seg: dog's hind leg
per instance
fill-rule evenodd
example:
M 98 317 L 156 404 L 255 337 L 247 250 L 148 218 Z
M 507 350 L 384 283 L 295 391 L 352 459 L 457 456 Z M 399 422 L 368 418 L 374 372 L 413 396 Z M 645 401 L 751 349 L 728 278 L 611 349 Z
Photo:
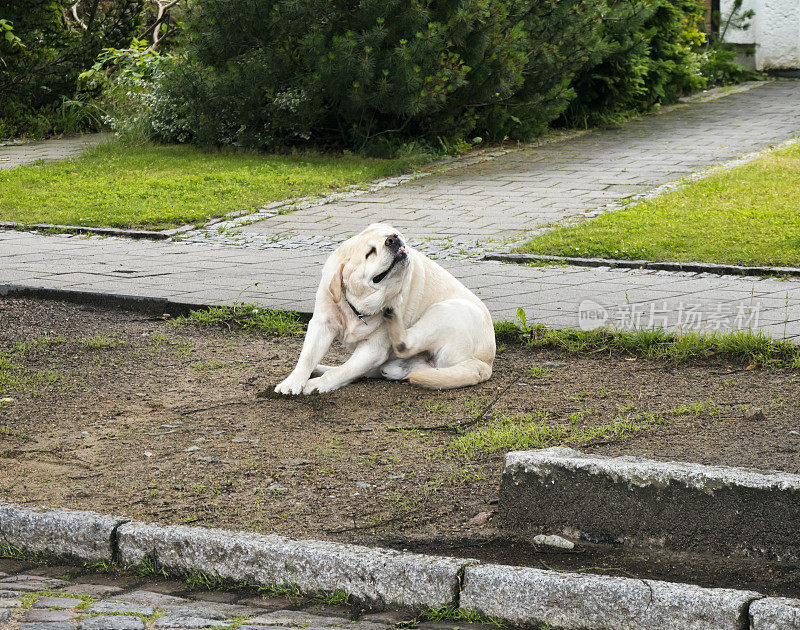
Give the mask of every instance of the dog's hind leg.
M 401 380 L 405 378 L 412 372 L 420 369 L 433 367 L 434 364 L 431 356 L 427 353 L 423 353 L 407 359 L 394 359 L 387 362 L 380 367 L 380 376 L 389 380 Z

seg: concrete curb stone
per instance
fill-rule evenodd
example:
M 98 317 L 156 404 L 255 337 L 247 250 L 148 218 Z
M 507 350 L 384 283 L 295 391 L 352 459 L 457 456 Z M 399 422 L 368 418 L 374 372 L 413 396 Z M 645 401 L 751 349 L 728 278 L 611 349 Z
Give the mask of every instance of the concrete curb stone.
M 0 503 L 0 540 L 33 553 L 56 554 L 60 556 L 79 558 L 84 561 L 111 561 L 113 557 L 113 539 L 116 528 L 128 519 L 103 515 L 92 512 L 60 509 L 23 507 L 12 504 Z
M 687 630 L 736 630 L 745 628 L 749 603 L 763 596 L 756 592 L 727 589 L 710 589 L 691 585 L 597 575 L 556 573 L 533 568 L 492 565 L 467 567 L 460 601 L 461 607 L 522 625 L 548 624 L 554 630 L 661 630 L 668 628 Z
M 800 630 L 800 599 L 780 598 L 764 598 L 752 604 L 749 611 L 750 619 L 750 630 Z
M 506 455 L 500 490 L 499 509 L 504 530 L 522 535 L 557 534 L 587 542 L 649 548 L 688 550 L 794 562 L 800 557 L 800 541 L 796 535 L 800 522 L 800 475 L 781 472 L 766 472 L 743 468 L 646 459 L 626 456 L 616 457 L 588 454 L 562 447 L 538 450 L 510 452 Z
M 429 556 L 332 542 L 292 540 L 279 536 L 180 526 L 159 526 L 133 522 L 122 525 L 118 530 L 118 546 L 122 564 L 137 564 L 149 557 L 168 570 L 179 571 L 198 570 L 230 581 L 253 581 L 263 584 L 277 584 L 287 581 L 296 583 L 301 591 L 308 592 L 341 590 L 361 599 L 386 605 L 407 608 L 424 608 L 456 602 L 458 591 L 458 573 L 470 560 Z

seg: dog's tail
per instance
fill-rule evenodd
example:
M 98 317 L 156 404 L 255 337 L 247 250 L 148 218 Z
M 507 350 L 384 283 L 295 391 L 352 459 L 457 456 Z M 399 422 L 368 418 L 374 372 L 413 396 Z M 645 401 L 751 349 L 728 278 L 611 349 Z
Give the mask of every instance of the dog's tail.
M 447 389 L 463 387 L 477 384 L 490 379 L 493 367 L 477 358 L 472 358 L 446 368 L 424 368 L 413 371 L 406 377 L 409 382 L 426 388 L 437 389 Z

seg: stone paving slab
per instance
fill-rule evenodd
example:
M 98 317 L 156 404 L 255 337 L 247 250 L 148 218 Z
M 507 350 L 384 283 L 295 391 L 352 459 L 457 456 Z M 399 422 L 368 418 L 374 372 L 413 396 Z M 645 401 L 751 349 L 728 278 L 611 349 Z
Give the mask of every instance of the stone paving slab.
M 30 164 L 43 160 L 55 160 L 75 157 L 90 147 L 108 140 L 112 136 L 107 133 L 97 133 L 72 137 L 14 144 L 0 145 L 0 169 Z
M 800 281 L 760 277 L 740 277 L 705 274 L 578 267 L 531 267 L 461 260 L 441 263 L 484 301 L 496 321 L 515 319 L 518 306 L 526 311 L 529 323 L 535 322 L 558 328 L 591 328 L 604 325 L 623 329 L 661 327 L 671 330 L 727 331 L 748 329 L 761 330 L 775 338 L 800 338 Z M 120 239 L 52 236 L 20 232 L 0 232 L 0 284 L 157 298 L 189 304 L 259 303 L 265 306 L 311 313 L 319 274 L 327 253 L 310 251 L 262 250 L 180 242 L 143 242 Z M 53 249 L 54 239 L 60 247 Z
M 800 135 L 800 80 L 767 81 L 748 90 L 713 100 L 678 106 L 663 114 L 645 116 L 614 129 L 599 130 L 565 141 L 512 151 L 498 157 L 409 182 L 404 185 L 283 214 L 275 212 L 261 221 L 240 227 L 242 234 L 229 236 L 229 240 L 267 247 L 308 244 L 330 239 L 337 242 L 360 231 L 369 222 L 388 221 L 420 242 L 444 239 L 457 241 L 438 248 L 453 253 L 470 240 L 514 239 L 550 223 L 582 216 L 604 206 L 683 178 L 699 170 L 759 150 Z

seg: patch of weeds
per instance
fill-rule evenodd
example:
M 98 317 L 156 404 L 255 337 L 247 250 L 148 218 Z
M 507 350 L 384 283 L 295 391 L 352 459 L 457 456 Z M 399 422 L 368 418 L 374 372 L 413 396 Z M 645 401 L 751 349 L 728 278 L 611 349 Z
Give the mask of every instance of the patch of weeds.
M 529 324 L 524 310 L 520 308 L 517 312 L 519 323 L 501 322 L 495 324 L 495 335 L 499 339 L 519 341 L 530 348 L 549 348 L 573 353 L 622 352 L 630 355 L 678 363 L 715 357 L 722 357 L 745 364 L 800 368 L 800 347 L 786 340 L 774 340 L 763 332 L 747 330 L 725 333 L 706 333 L 687 331 L 672 333 L 659 328 L 628 331 L 618 331 L 604 328 L 586 331 L 574 329 L 550 329 L 541 324 Z
M 260 585 L 259 589 L 261 596 L 266 599 L 283 597 L 290 598 L 303 597 L 299 587 L 296 583 L 288 581 L 283 581 L 283 582 L 264 587 Z
M 337 590 L 329 593 L 321 592 L 312 595 L 313 599 L 323 604 L 334 606 L 341 606 L 343 607 L 351 605 L 350 596 L 348 593 L 342 590 Z
M 28 561 L 36 561 L 37 557 L 36 554 L 29 553 L 22 549 L 8 543 L 4 541 L 0 541 L 0 558 L 9 559 Z
M 305 331 L 305 325 L 300 319 L 296 312 L 275 310 L 255 305 L 241 304 L 243 305 L 212 307 L 206 310 L 191 311 L 188 315 L 177 317 L 169 321 L 172 326 L 183 327 L 190 325 L 207 326 L 226 326 L 229 330 L 238 329 L 257 334 L 284 336 L 301 336 Z
M 426 401 L 424 405 L 424 411 L 429 414 L 445 415 L 449 413 L 449 408 L 446 403 L 440 402 Z
M 664 417 L 644 412 L 622 414 L 606 423 L 588 427 L 576 426 L 572 417 L 560 422 L 549 422 L 549 414 L 545 412 L 517 415 L 494 412 L 487 416 L 484 422 L 452 440 L 448 445 L 448 449 L 469 457 L 477 456 L 502 450 L 521 450 L 546 448 L 558 445 L 571 445 L 578 446 L 599 440 L 621 439 L 663 423 L 667 421 Z
M 550 368 L 544 366 L 536 365 L 528 369 L 528 375 L 532 378 L 545 378 L 549 377 L 552 372 Z
M 9 352 L 0 351 L 0 392 L 9 393 L 16 391 L 24 391 L 35 397 L 39 393 L 39 388 L 51 385 L 58 381 L 59 377 L 57 373 L 30 369 L 22 364 L 29 350 L 24 344 L 18 344 Z
M 675 408 L 671 409 L 666 412 L 666 415 L 675 416 L 690 415 L 697 416 L 708 411 L 711 411 L 716 407 L 712 401 L 704 401 L 702 402 L 697 402 L 688 404 L 684 403 Z
M 146 556 L 139 564 L 125 567 L 125 571 L 132 572 L 143 577 L 153 577 L 169 579 L 170 575 L 165 568 L 160 565 L 152 556 Z
M 445 622 L 449 621 L 481 624 L 494 626 L 500 628 L 504 627 L 503 622 L 496 618 L 485 615 L 477 611 L 464 609 L 457 607 L 446 605 L 445 606 L 429 608 L 422 612 L 418 618 L 409 623 L 421 621 Z
M 180 354 L 186 356 L 190 354 L 193 347 L 193 342 L 189 340 L 179 339 L 171 337 L 160 332 L 156 332 L 149 337 L 152 344 L 151 352 L 161 352 L 170 349 L 176 350 Z
M 77 337 L 74 342 L 89 350 L 105 350 L 118 348 L 126 343 L 125 341 L 118 336 L 114 335 L 99 334 L 94 336 L 84 337 Z

